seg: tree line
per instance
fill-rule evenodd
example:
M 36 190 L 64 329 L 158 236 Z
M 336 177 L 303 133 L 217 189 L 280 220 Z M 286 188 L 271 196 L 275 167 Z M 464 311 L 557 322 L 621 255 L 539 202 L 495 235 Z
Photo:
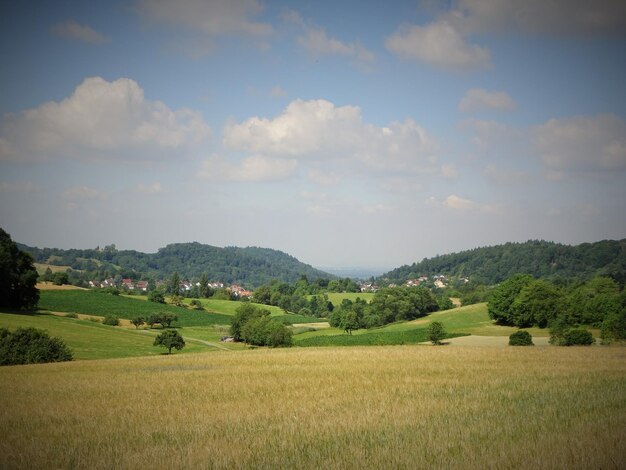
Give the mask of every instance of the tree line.
M 618 241 L 608 240 L 571 246 L 552 242 L 532 240 L 524 243 L 508 243 L 496 246 L 477 248 L 456 253 L 438 256 L 400 267 L 381 276 L 380 279 L 399 283 L 422 276 L 430 276 L 444 274 L 450 277 L 467 277 L 481 285 L 495 285 L 518 273 L 526 273 L 536 278 L 549 279 L 556 282 L 560 280 L 570 280 L 583 281 L 596 276 L 610 277 L 622 286 L 626 283 L 626 238 Z
M 588 337 L 585 333 L 580 332 L 581 328 L 586 326 L 600 328 L 603 340 L 607 342 L 626 339 L 626 289 L 622 288 L 614 279 L 607 277 L 595 277 L 587 281 L 564 287 L 545 279 L 537 279 L 527 274 L 518 274 L 506 280 L 493 289 L 488 305 L 489 315 L 496 323 L 521 327 L 536 326 L 541 328 L 550 327 L 552 343 L 563 344 L 574 340 L 572 335 Z

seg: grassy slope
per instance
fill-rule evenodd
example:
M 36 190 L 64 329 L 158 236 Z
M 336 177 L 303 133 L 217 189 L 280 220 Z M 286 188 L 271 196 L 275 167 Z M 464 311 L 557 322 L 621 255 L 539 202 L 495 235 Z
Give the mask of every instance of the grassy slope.
M 0 468 L 306 468 L 622 468 L 626 443 L 626 347 L 559 348 L 503 348 L 496 353 L 490 348 L 427 348 L 411 346 L 388 347 L 322 348 L 247 351 L 218 354 L 183 355 L 0 368 Z
M 0 312 L 0 326 L 6 327 L 12 330 L 18 327 L 33 327 L 46 330 L 52 336 L 61 337 L 74 353 L 74 359 L 97 359 L 156 355 L 163 354 L 164 349 L 153 346 L 154 336 L 160 331 L 137 331 L 115 327 L 107 326 L 87 320 L 72 319 L 48 314 L 19 314 L 4 312 Z M 179 352 L 183 353 L 200 352 L 215 349 L 203 344 L 186 340 L 186 347 Z
M 374 296 L 374 293 L 327 293 L 329 301 L 333 303 L 334 306 L 339 306 L 343 299 L 348 299 L 354 301 L 358 298 L 370 302 Z
M 39 309 L 60 312 L 72 312 L 102 316 L 111 315 L 126 319 L 131 319 L 141 316 L 146 317 L 156 313 L 172 313 L 177 315 L 179 319 L 175 324 L 179 326 L 204 326 L 218 324 L 230 324 L 230 316 L 226 315 L 193 310 L 145 301 L 137 298 L 118 296 L 88 290 L 86 291 L 40 291 Z

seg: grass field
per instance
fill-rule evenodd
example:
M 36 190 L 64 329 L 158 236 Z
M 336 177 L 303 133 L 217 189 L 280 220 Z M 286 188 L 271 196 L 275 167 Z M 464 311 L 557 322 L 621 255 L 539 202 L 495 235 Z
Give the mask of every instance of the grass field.
M 626 458 L 626 347 L 555 348 L 501 348 L 496 355 L 491 348 L 442 348 L 411 346 L 287 349 L 180 355 L 0 368 L 0 468 L 26 469 L 39 468 L 355 468 L 622 468 Z
M 230 315 L 211 313 L 150 302 L 137 298 L 122 296 L 116 296 L 100 292 L 87 290 L 49 291 L 40 291 L 39 309 L 60 312 L 72 312 L 103 316 L 111 315 L 126 319 L 131 319 L 141 316 L 146 317 L 156 313 L 175 313 L 179 319 L 174 325 L 179 326 L 198 326 L 220 324 L 230 324 Z
M 329 301 L 333 303 L 334 306 L 339 306 L 343 299 L 348 299 L 354 301 L 358 298 L 369 302 L 374 298 L 374 293 L 327 293 Z
M 153 346 L 154 337 L 161 330 L 143 331 L 138 331 L 103 325 L 92 321 L 68 318 L 43 313 L 39 314 L 20 314 L 5 312 L 0 312 L 0 326 L 13 330 L 19 327 L 32 327 L 47 330 L 50 335 L 62 338 L 72 351 L 75 360 L 131 357 L 157 355 L 163 354 L 164 349 Z M 204 344 L 192 341 L 186 331 L 180 330 L 187 343 L 184 349 L 176 354 L 208 351 L 217 349 Z

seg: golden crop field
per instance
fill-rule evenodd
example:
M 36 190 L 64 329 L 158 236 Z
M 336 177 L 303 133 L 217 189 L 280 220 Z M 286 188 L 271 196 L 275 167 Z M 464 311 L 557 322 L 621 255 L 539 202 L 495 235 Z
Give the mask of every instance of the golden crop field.
M 6 367 L 0 368 L 0 468 L 432 468 L 623 468 L 626 461 L 626 347 L 547 348 L 390 346 L 372 347 L 256 350 Z

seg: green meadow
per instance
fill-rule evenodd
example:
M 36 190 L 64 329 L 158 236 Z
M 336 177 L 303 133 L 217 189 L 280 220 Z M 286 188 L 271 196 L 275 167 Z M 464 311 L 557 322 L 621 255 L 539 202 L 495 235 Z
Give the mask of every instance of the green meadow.
M 69 318 L 45 313 L 36 313 L 30 314 L 20 313 L 0 312 L 0 326 L 13 330 L 19 327 L 32 327 L 45 330 L 52 336 L 61 337 L 72 351 L 75 360 L 116 358 L 158 355 L 163 354 L 164 349 L 153 346 L 154 337 L 161 330 L 138 330 L 109 326 L 96 322 L 84 319 Z M 216 348 L 193 340 L 188 337 L 186 339 L 186 346 L 180 353 L 190 353 L 216 350 Z

